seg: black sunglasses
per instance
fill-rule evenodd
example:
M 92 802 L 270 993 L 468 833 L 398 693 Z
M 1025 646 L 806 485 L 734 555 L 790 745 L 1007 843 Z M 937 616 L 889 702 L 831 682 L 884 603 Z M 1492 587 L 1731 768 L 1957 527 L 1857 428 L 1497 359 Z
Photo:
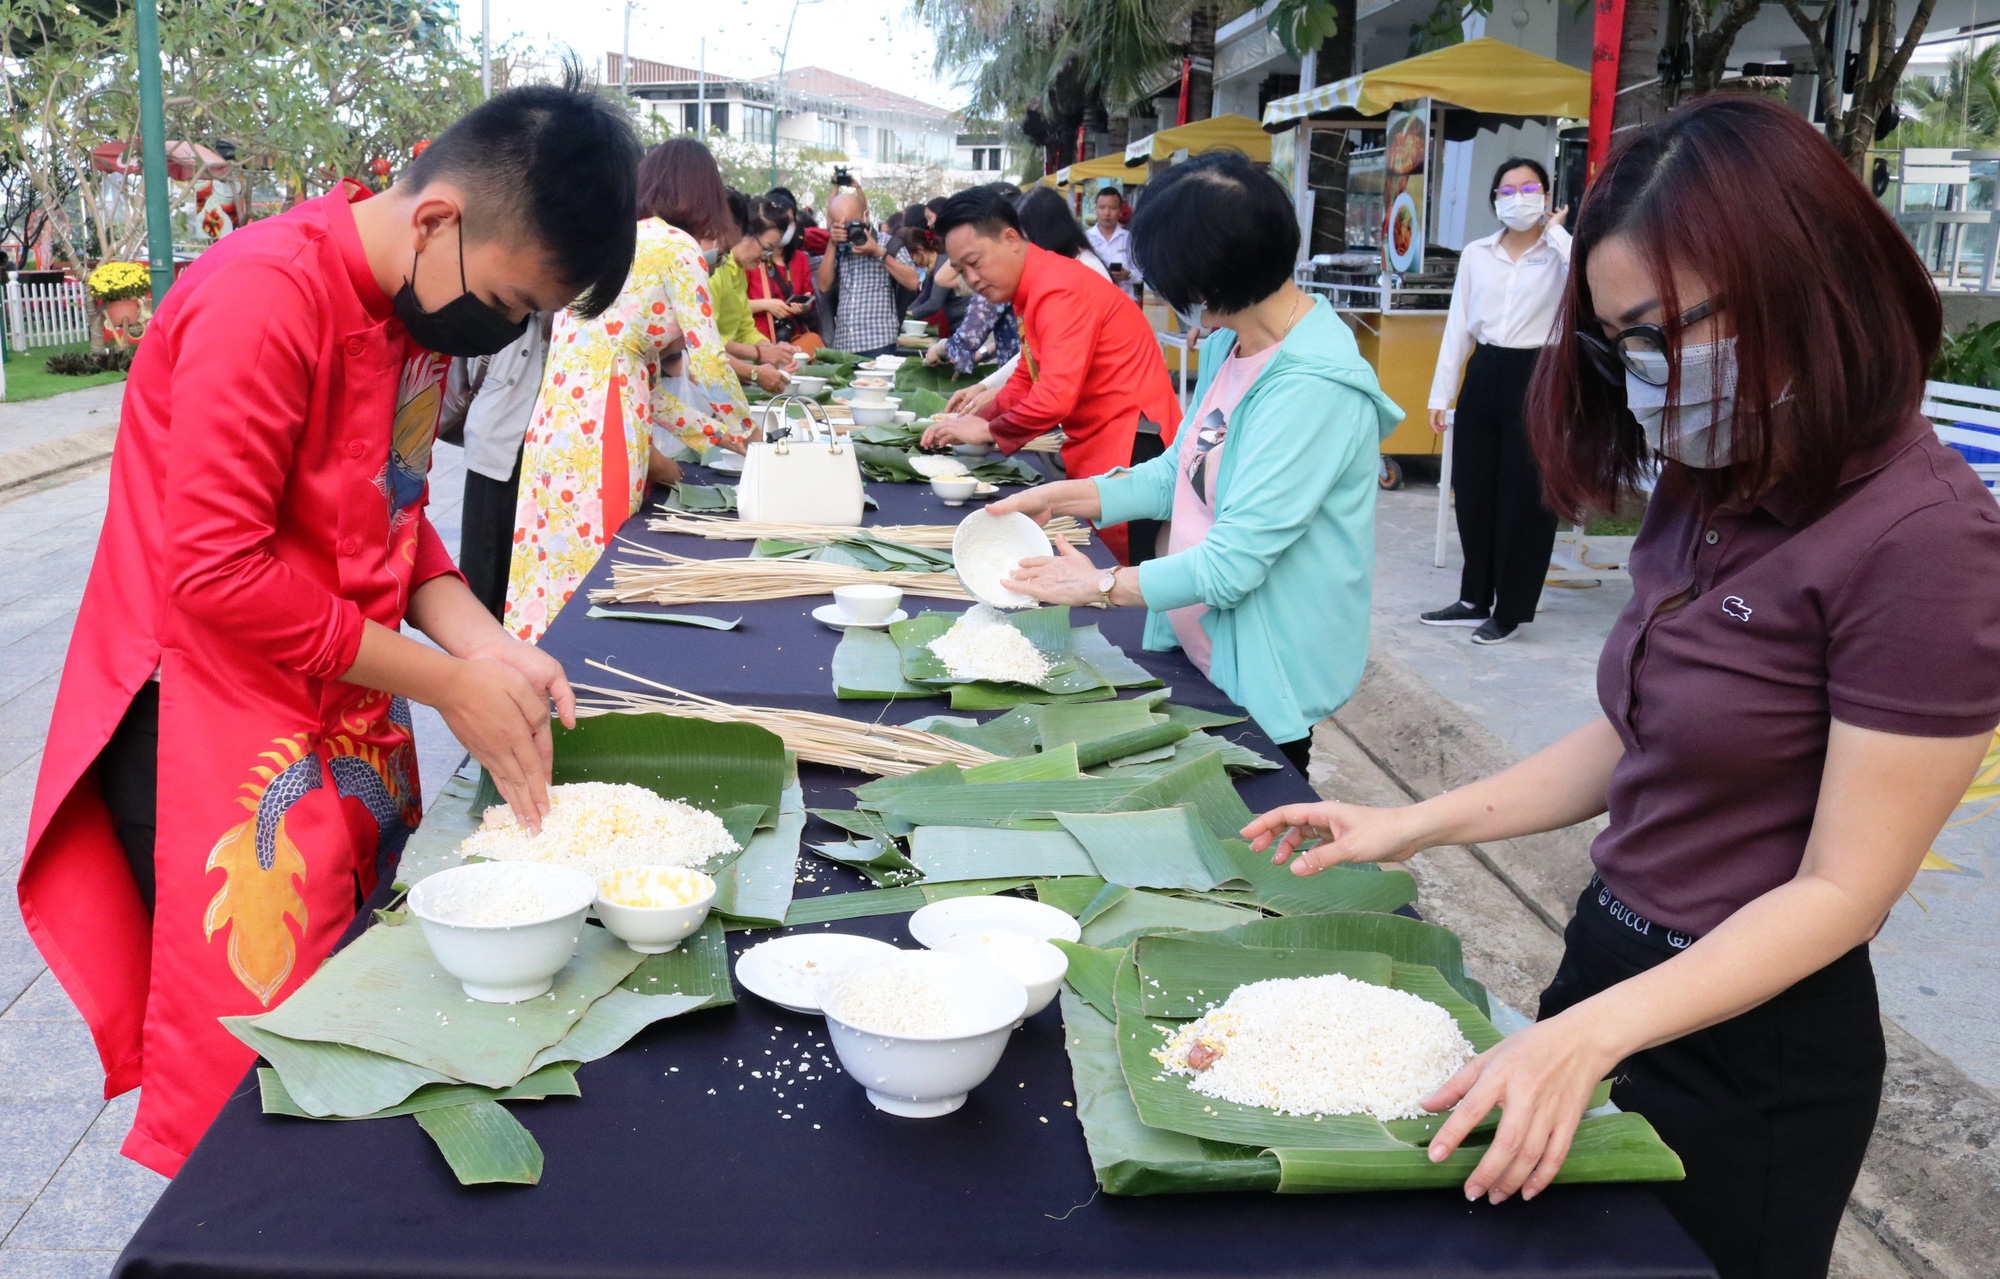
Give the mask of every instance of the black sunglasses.
M 1609 381 L 1622 385 L 1626 372 L 1653 386 L 1666 386 L 1669 376 L 1668 353 L 1669 343 L 1664 327 L 1656 324 L 1642 324 L 1625 329 L 1607 339 L 1587 329 L 1577 329 L 1576 337 L 1593 367 Z M 1692 307 L 1679 316 L 1678 327 L 1683 330 L 1724 309 L 1720 300 L 1711 298 Z

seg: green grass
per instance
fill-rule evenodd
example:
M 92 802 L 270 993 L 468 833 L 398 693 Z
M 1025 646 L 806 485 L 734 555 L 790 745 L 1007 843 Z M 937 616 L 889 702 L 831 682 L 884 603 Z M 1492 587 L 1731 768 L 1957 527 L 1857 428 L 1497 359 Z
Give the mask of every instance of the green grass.
M 66 392 L 124 380 L 124 373 L 103 373 L 84 376 L 64 376 L 47 373 L 45 363 L 51 355 L 68 351 L 89 351 L 89 343 L 83 342 L 63 346 L 35 347 L 24 353 L 7 350 L 5 357 L 6 385 L 5 401 L 16 402 L 44 398 Z

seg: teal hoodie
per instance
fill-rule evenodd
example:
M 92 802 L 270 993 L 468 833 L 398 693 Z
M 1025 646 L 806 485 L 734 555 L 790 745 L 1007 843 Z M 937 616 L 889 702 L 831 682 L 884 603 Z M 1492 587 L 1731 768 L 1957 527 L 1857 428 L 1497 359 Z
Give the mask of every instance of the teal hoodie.
M 1215 480 L 1216 522 L 1200 545 L 1141 565 L 1138 584 L 1150 610 L 1144 647 L 1158 652 L 1179 647 L 1166 610 L 1206 603 L 1201 623 L 1212 641 L 1211 681 L 1245 709 L 1276 743 L 1297 740 L 1348 700 L 1360 681 L 1368 650 L 1379 446 L 1405 415 L 1384 393 L 1347 327 L 1322 298 L 1302 317 L 1236 407 Z M 1192 447 L 1198 424 L 1189 417 L 1169 450 L 1146 464 L 1097 477 L 1104 524 L 1171 518 L 1181 447 Z M 1235 345 L 1234 332 L 1221 329 L 1202 343 L 1196 406 Z

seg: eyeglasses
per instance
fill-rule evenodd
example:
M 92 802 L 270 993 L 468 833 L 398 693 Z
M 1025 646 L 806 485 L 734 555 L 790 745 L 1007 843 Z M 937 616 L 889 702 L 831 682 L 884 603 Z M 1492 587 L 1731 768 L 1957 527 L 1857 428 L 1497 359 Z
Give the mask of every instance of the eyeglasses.
M 1507 184 L 1499 186 L 1495 192 L 1496 196 L 1511 196 L 1519 194 L 1541 194 L 1545 190 L 1540 182 L 1529 182 L 1517 185 Z
M 1627 372 L 1652 386 L 1665 386 L 1669 380 L 1668 339 L 1662 325 L 1642 324 L 1621 331 L 1607 339 L 1586 329 L 1578 329 L 1575 336 L 1593 367 L 1608 380 L 1621 385 Z M 1679 316 L 1677 327 L 1683 330 L 1722 310 L 1724 304 L 1712 298 L 1690 308 Z

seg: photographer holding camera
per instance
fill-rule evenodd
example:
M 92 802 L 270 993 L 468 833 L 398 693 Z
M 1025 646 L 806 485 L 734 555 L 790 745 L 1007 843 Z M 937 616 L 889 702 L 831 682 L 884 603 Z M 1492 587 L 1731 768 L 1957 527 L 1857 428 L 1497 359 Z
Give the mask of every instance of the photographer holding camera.
M 921 287 L 921 274 L 901 243 L 889 248 L 869 227 L 866 200 L 859 187 L 844 171 L 836 170 L 836 191 L 828 206 L 829 250 L 821 259 L 815 276 L 820 293 L 834 297 L 834 327 L 829 337 L 832 348 L 858 354 L 871 355 L 893 352 L 899 332 L 901 315 L 896 286 L 915 292 Z M 853 190 L 837 190 L 842 178 Z

